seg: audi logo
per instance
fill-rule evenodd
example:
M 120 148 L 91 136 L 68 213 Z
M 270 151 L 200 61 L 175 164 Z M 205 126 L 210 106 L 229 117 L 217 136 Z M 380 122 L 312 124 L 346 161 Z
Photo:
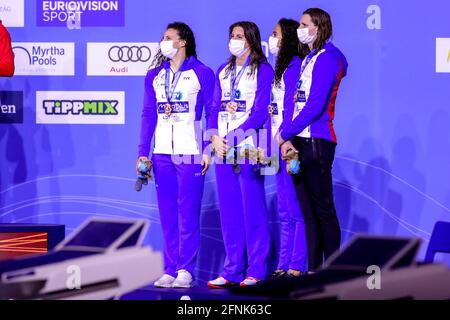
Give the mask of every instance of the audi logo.
M 108 54 L 109 58 L 112 62 L 146 62 L 150 60 L 151 56 L 151 51 L 149 47 L 145 46 L 120 46 L 122 47 L 116 46 L 112 46 L 109 50 Z

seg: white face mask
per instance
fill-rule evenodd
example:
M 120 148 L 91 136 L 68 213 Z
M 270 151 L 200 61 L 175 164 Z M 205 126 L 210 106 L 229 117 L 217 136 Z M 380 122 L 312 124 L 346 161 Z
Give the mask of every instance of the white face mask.
M 171 59 L 177 54 L 178 50 L 178 49 L 173 47 L 173 40 L 164 40 L 166 41 L 161 41 L 160 44 L 161 53 L 166 57 L 169 59 Z
M 297 31 L 297 35 L 300 42 L 304 44 L 309 44 L 314 41 L 315 37 L 316 36 L 313 36 L 309 35 L 309 29 L 307 28 L 298 28 Z
M 270 36 L 268 41 L 269 49 L 270 53 L 276 56 L 277 56 L 279 51 L 278 42 L 279 44 L 279 39 L 273 36 Z
M 246 50 L 245 45 L 245 40 L 242 40 L 230 39 L 229 44 L 229 50 L 231 54 L 237 57 L 242 57 L 240 56 L 244 55 L 248 48 Z

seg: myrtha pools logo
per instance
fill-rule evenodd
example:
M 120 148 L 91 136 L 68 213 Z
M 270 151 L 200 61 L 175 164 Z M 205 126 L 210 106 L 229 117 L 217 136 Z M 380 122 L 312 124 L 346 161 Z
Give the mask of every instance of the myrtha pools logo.
M 81 124 L 123 124 L 125 119 L 124 116 L 124 107 L 125 93 L 117 91 L 74 91 L 70 92 L 56 91 L 38 91 L 36 94 L 36 119 L 37 123 L 58 123 Z
M 49 76 L 70 75 L 74 75 L 74 43 L 30 43 L 26 42 L 20 43 L 17 42 L 12 45 L 14 53 L 16 66 L 15 75 L 45 75 Z

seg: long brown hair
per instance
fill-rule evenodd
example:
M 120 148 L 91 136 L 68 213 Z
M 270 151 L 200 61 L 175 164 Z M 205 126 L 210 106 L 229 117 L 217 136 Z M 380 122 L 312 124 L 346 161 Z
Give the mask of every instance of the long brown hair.
M 325 11 L 319 8 L 309 8 L 302 13 L 304 14 L 308 14 L 311 18 L 312 23 L 318 28 L 317 35 L 313 45 L 313 49 L 317 52 L 323 49 L 325 45 L 332 37 L 332 23 L 330 15 Z M 307 56 L 310 52 L 309 46 L 306 44 L 300 44 L 300 49 L 302 58 Z
M 186 58 L 193 56 L 197 58 L 196 48 L 196 44 L 194 34 L 191 28 L 186 24 L 182 22 L 174 22 L 167 25 L 166 29 L 172 29 L 176 30 L 178 35 L 180 39 L 186 41 Z M 162 54 L 160 48 L 154 58 L 150 67 L 159 67 L 163 62 L 169 60 Z
M 286 19 L 284 18 L 279 20 L 278 24 L 281 29 L 282 37 L 280 45 L 280 49 L 277 58 L 275 69 L 274 80 L 276 86 L 280 85 L 284 72 L 292 60 L 294 56 L 299 56 L 299 41 L 297 35 L 297 30 L 300 24 L 296 21 L 291 19 Z
M 229 38 L 231 39 L 232 32 L 235 27 L 242 27 L 246 41 L 248 42 L 251 52 L 250 56 L 251 56 L 250 66 L 251 70 L 250 75 L 253 75 L 261 63 L 267 61 L 267 59 L 263 52 L 261 45 L 261 39 L 260 32 L 258 27 L 255 23 L 248 21 L 242 21 L 232 24 L 229 28 Z M 236 58 L 233 54 L 229 59 L 225 74 L 227 76 L 229 75 L 236 61 Z

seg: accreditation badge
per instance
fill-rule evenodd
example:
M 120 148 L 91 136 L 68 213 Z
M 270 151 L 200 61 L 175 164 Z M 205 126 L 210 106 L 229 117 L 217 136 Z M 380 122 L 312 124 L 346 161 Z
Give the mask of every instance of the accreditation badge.
M 302 80 L 298 80 L 296 84 L 296 92 L 294 96 L 294 102 L 298 102 L 300 94 L 301 91 L 300 91 L 302 84 Z

